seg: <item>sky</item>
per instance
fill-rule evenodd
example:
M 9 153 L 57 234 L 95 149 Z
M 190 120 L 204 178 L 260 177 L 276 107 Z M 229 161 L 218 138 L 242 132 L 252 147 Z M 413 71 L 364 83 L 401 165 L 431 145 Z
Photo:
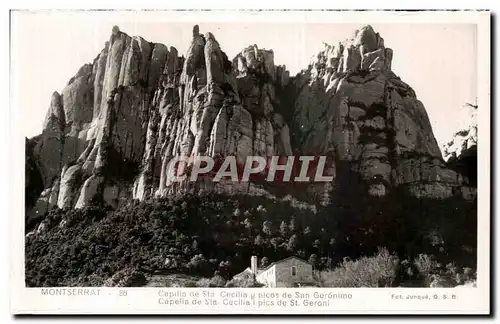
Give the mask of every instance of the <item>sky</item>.
M 418 99 L 422 101 L 429 115 L 435 136 L 441 146 L 449 140 L 456 129 L 461 109 L 465 102 L 475 103 L 477 92 L 477 26 L 469 23 L 437 23 L 401 22 L 372 21 L 368 20 L 338 23 L 334 20 L 294 19 L 273 19 L 239 18 L 213 15 L 208 13 L 197 18 L 190 13 L 144 15 L 132 12 L 51 11 L 31 12 L 13 12 L 11 23 L 11 84 L 15 105 L 10 109 L 21 109 L 23 133 L 28 137 L 39 134 L 54 91 L 60 92 L 82 65 L 93 61 L 109 38 L 114 24 L 131 36 L 138 35 L 149 41 L 176 47 L 180 53 L 185 55 L 192 37 L 192 29 L 195 24 L 199 25 L 201 33 L 212 32 L 230 60 L 245 47 L 255 44 L 260 48 L 273 49 L 275 65 L 286 65 L 292 75 L 305 68 L 324 43 L 335 44 L 351 36 L 355 30 L 368 23 L 384 38 L 385 46 L 393 49 L 392 70 L 415 90 Z

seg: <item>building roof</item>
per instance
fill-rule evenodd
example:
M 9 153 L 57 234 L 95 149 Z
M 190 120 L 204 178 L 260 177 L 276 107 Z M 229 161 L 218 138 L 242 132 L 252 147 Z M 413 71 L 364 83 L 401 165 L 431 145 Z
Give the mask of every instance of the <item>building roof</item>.
M 278 261 L 276 261 L 263 268 L 258 268 L 257 271 L 257 275 L 265 271 L 266 271 L 275 265 L 288 260 L 291 259 L 296 259 L 304 263 L 309 264 L 311 264 L 310 263 L 306 261 L 295 256 L 291 256 Z M 238 277 L 246 273 L 247 271 L 250 275 L 251 273 L 251 269 L 252 268 L 248 267 L 241 272 L 233 276 L 234 277 Z
M 242 276 L 246 273 L 248 273 L 249 276 L 250 274 L 250 268 L 248 267 L 241 272 L 234 275 L 233 278 L 237 278 Z
M 295 256 L 292 256 L 278 261 L 276 261 L 263 268 L 258 269 L 258 273 L 268 270 L 268 269 L 277 264 L 281 263 L 290 259 L 296 259 L 304 263 L 310 264 L 306 261 Z

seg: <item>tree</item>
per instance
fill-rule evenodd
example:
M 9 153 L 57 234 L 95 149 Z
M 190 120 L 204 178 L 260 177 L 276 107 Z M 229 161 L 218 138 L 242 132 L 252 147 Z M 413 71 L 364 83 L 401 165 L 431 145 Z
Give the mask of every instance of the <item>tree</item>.
M 219 264 L 218 269 L 219 267 L 218 274 L 220 275 L 224 275 L 224 276 L 228 275 L 230 269 L 232 265 L 230 261 L 228 260 L 224 261 L 221 261 Z M 217 274 L 214 273 L 215 277 Z
M 330 247 L 330 251 L 329 256 L 331 256 L 335 254 L 334 247 L 335 249 L 336 242 L 335 238 L 331 238 L 329 242 Z
M 263 257 L 261 260 L 261 262 L 260 266 L 263 267 L 267 267 L 269 264 L 269 259 L 267 257 Z
M 289 229 L 290 233 L 295 234 L 297 231 L 297 222 L 295 216 L 293 216 L 291 220 L 289 225 Z
M 275 250 L 277 250 L 279 246 L 280 246 L 283 241 L 281 237 L 274 237 L 270 239 L 270 242 L 272 246 L 273 246 Z
M 253 227 L 251 220 L 249 218 L 245 218 L 244 223 L 245 227 L 248 231 L 248 235 L 251 236 L 252 227 Z
M 176 238 L 175 245 L 180 248 L 184 243 L 188 239 L 184 234 L 180 233 Z
M 282 237 L 286 238 L 288 235 L 288 227 L 286 221 L 282 221 L 280 227 L 280 232 Z
M 188 261 L 187 266 L 190 270 L 203 270 L 207 264 L 207 260 L 205 258 L 202 254 L 198 254 L 198 255 L 193 256 L 189 262 Z
M 264 221 L 262 227 L 262 232 L 269 236 L 273 235 L 272 234 L 272 223 L 269 221 Z
M 307 255 L 305 250 L 301 249 L 302 250 L 297 251 L 297 254 L 300 258 L 305 259 L 306 259 Z
M 240 222 L 240 220 L 241 210 L 238 208 L 236 208 L 233 213 L 233 214 L 236 218 L 237 220 L 237 224 L 241 223 Z
M 193 240 L 191 250 L 192 248 L 193 253 L 194 251 L 195 253 L 199 251 L 198 248 L 198 242 L 195 240 Z
M 292 252 L 296 250 L 298 242 L 298 239 L 296 234 L 295 234 L 290 237 L 290 238 L 287 245 L 288 250 L 292 251 Z
M 264 239 L 259 235 L 257 235 L 254 241 L 254 244 L 259 247 L 261 247 L 264 243 Z
M 326 257 L 320 257 L 319 261 L 318 262 L 318 269 L 325 269 L 327 264 L 328 258 Z
M 331 257 L 327 257 L 326 264 L 325 264 L 328 269 L 333 269 L 334 263 L 333 264 L 333 259 Z
M 309 258 L 309 262 L 313 267 L 313 269 L 316 269 L 318 264 L 318 258 L 316 254 L 311 254 Z
M 319 255 L 322 255 L 321 242 L 319 239 L 316 239 L 313 244 L 313 245 L 318 251 Z

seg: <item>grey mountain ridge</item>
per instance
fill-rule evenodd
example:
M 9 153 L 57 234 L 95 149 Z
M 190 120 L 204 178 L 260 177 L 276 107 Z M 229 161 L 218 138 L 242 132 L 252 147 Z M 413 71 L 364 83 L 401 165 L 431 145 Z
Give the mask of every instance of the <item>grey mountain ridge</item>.
M 366 187 L 368 195 L 383 196 L 394 190 L 403 190 L 416 197 L 443 198 L 459 196 L 472 201 L 476 196 L 476 189 L 466 173 L 452 167 L 445 162 L 432 131 L 427 112 L 411 87 L 402 81 L 391 69 L 393 51 L 385 46 L 383 38 L 368 25 L 357 30 L 352 38 L 335 46 L 327 44 L 310 65 L 295 76 L 290 76 L 285 66 L 275 66 L 273 50 L 260 49 L 255 45 L 245 48 L 230 61 L 212 33 L 200 34 L 198 26 L 194 26 L 191 44 L 185 55 L 180 55 L 177 49 L 128 35 L 115 26 L 106 45 L 93 62 L 83 66 L 60 93 L 53 93 L 41 134 L 27 141 L 26 181 L 28 218 L 43 215 L 53 206 L 61 208 L 83 208 L 98 198 L 114 208 L 131 200 L 165 196 L 187 191 L 215 191 L 229 194 L 242 193 L 252 195 L 274 194 L 272 186 L 265 188 L 256 184 L 215 184 L 205 180 L 194 183 L 170 183 L 166 176 L 166 163 L 175 155 L 236 156 L 239 161 L 249 156 L 310 154 L 330 156 L 336 163 L 326 171 L 335 178 L 333 184 L 311 184 L 305 190 L 312 204 L 326 202 L 334 190 L 344 190 L 345 183 L 359 182 Z M 356 178 L 342 179 L 356 173 Z

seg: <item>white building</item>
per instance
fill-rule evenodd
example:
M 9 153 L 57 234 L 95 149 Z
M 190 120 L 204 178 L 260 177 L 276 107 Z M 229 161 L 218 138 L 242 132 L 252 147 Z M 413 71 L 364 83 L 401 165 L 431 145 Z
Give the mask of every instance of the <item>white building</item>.
M 233 277 L 237 279 L 249 275 L 255 276 L 255 280 L 260 283 L 269 288 L 282 287 L 294 287 L 307 285 L 308 286 L 314 285 L 312 266 L 311 264 L 299 258 L 293 256 L 274 262 L 263 268 L 257 268 L 258 261 L 256 256 L 251 257 L 250 267 L 247 268 L 242 272 Z

